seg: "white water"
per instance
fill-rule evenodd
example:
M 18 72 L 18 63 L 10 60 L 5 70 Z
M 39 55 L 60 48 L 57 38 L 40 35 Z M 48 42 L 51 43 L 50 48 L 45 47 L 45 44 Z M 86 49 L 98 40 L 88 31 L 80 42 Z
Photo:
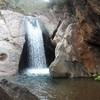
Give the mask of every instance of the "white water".
M 30 16 L 26 16 L 28 17 L 25 17 L 25 28 L 28 40 L 29 58 L 29 69 L 27 71 L 28 74 L 36 74 L 34 75 L 41 74 L 47 74 L 49 73 L 49 69 L 48 71 L 47 67 L 45 53 L 44 49 L 44 45 L 43 40 L 42 31 L 40 27 L 39 22 L 37 19 Z

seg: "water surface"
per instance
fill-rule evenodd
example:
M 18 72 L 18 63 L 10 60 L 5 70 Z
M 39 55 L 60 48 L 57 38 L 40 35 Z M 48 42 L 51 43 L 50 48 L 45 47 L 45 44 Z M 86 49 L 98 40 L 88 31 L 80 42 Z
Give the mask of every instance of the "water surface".
M 41 99 L 39 100 L 100 100 L 100 82 L 96 81 L 95 81 L 92 79 L 53 79 L 49 76 L 32 76 L 22 75 L 18 75 L 14 77 L 13 76 L 12 80 L 22 84 L 26 86 L 36 95 Z

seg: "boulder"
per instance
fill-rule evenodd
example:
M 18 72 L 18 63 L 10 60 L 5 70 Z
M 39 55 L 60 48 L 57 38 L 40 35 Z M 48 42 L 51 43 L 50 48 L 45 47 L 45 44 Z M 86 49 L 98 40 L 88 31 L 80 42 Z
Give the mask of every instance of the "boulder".
M 19 61 L 21 53 L 23 48 L 24 40 L 24 33 L 23 28 L 21 22 L 22 24 L 22 21 L 23 15 L 19 13 L 7 10 L 0 10 L 0 76 L 11 75 L 13 75 L 17 73 L 18 69 Z
M 22 86 L 15 83 L 9 81 L 5 79 L 2 79 L 0 82 L 0 100 L 40 100 L 26 88 Z

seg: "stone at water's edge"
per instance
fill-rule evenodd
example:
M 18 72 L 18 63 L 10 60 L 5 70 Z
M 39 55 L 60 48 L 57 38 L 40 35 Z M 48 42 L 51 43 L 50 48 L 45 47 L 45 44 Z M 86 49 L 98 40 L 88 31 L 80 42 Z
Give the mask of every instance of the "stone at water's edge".
M 2 79 L 0 82 L 0 100 L 40 100 L 26 88 L 22 86 L 11 82 L 5 79 Z
M 18 66 L 20 57 L 22 50 L 24 42 L 24 33 L 22 27 L 21 27 L 23 15 L 19 13 L 7 10 L 0 10 L 0 76 L 11 75 L 16 74 L 18 70 Z
M 0 87 L 0 100 L 13 100 L 4 90 Z

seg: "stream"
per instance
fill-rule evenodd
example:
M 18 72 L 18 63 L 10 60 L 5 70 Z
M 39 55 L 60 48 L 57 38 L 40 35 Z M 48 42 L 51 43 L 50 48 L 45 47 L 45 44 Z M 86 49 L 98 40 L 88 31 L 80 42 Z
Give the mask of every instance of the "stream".
M 40 100 L 100 100 L 100 82 L 96 81 L 95 81 L 92 79 L 83 78 L 81 79 L 82 78 L 70 79 L 64 79 L 66 78 L 60 79 L 61 78 L 57 79 L 54 79 L 49 76 L 28 76 L 24 74 L 20 75 L 17 75 L 11 78 L 10 79 L 19 84 L 21 84 L 29 88 L 32 93 L 33 93 L 37 96 L 38 96 Z

